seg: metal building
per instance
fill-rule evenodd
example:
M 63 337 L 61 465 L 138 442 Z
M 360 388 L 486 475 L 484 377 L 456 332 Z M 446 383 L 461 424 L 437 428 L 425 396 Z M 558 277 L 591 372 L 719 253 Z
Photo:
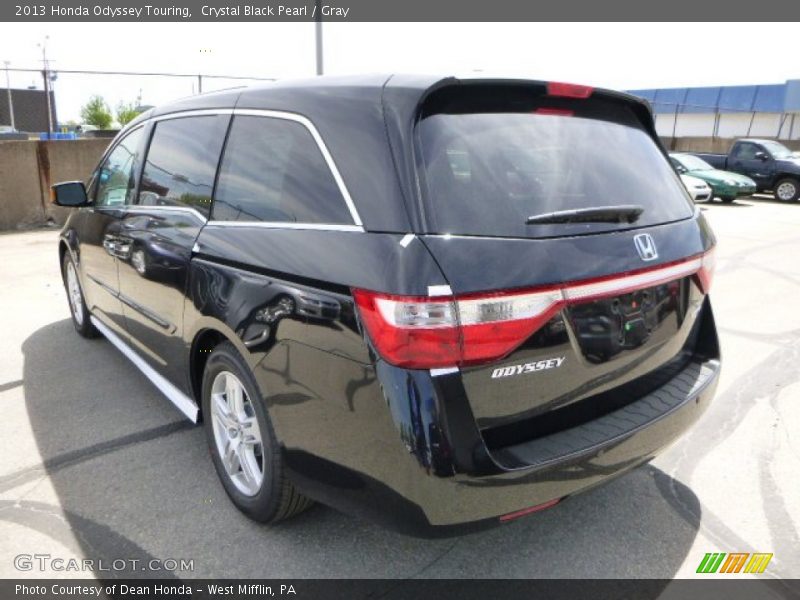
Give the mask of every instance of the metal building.
M 15 127 L 18 131 L 35 133 L 48 131 L 48 119 L 47 96 L 43 90 L 17 89 L 11 88 L 11 105 L 13 106 Z M 3 87 L 0 91 L 0 125 L 11 125 L 7 87 Z M 52 120 L 54 127 L 57 123 L 55 95 L 50 91 Z
M 630 90 L 631 93 L 647 99 L 652 105 L 656 118 L 656 126 L 659 135 L 666 138 L 696 137 L 731 138 L 754 136 L 791 140 L 800 140 L 800 78 L 780 84 L 710 87 L 651 89 Z

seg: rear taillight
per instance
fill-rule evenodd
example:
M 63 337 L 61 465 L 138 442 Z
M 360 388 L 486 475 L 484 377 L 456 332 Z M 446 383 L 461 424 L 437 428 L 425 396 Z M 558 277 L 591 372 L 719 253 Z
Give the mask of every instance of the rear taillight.
M 452 366 L 459 363 L 461 358 L 459 333 L 454 304 L 451 297 L 435 298 L 408 297 L 380 294 L 362 290 L 353 290 L 355 300 L 365 326 L 376 349 L 386 361 L 397 366 L 409 368 L 434 368 L 438 366 Z
M 401 367 L 421 369 L 471 365 L 499 360 L 511 353 L 567 305 L 577 304 L 626 293 L 695 275 L 702 291 L 707 294 L 713 269 L 713 250 L 706 254 L 648 269 L 553 287 L 458 296 L 420 297 L 397 296 L 354 288 L 353 294 L 365 327 L 378 353 L 389 363 Z
M 709 293 L 712 284 L 713 276 L 716 264 L 716 257 L 714 247 L 702 256 L 700 269 L 697 273 L 697 278 L 700 289 L 706 294 Z

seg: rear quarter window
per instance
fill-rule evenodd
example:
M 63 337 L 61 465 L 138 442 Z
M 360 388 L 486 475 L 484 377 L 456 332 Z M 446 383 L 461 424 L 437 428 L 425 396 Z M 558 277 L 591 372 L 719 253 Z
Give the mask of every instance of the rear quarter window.
M 554 101 L 545 98 L 504 106 L 500 103 L 479 103 L 478 110 L 459 104 L 441 111 L 424 114 L 417 126 L 418 164 L 422 172 L 425 217 L 429 233 L 511 237 L 545 237 L 591 233 L 654 225 L 689 218 L 694 212 L 684 189 L 669 163 L 633 113 L 623 105 L 590 100 L 557 103 L 557 107 L 546 107 Z M 609 206 L 613 205 L 638 205 L 644 209 L 636 223 L 526 224 L 527 217 L 555 211 Z
M 224 221 L 252 221 L 278 223 L 353 224 L 353 220 L 332 173 L 311 133 L 300 123 L 285 119 L 254 116 L 234 116 L 224 153 L 214 200 L 213 219 Z

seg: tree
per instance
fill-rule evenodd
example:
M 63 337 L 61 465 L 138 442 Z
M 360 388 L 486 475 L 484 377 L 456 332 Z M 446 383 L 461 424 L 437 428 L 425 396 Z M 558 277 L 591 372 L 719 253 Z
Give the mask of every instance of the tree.
M 102 96 L 97 95 L 93 95 L 86 104 L 82 107 L 80 112 L 82 120 L 85 124 L 94 126 L 100 129 L 107 129 L 111 124 L 113 118 L 109 108 Z
M 121 102 L 117 105 L 116 112 L 116 118 L 120 125 L 125 126 L 136 117 L 139 113 L 134 103 L 127 103 Z

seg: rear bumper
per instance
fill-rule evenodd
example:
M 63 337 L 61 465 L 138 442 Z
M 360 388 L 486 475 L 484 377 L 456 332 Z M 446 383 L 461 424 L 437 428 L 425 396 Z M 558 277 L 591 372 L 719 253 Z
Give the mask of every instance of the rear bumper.
M 421 509 L 428 521 L 414 531 L 428 535 L 459 533 L 459 524 L 479 528 L 499 524 L 501 516 L 563 498 L 600 484 L 624 473 L 649 460 L 672 443 L 696 421 L 706 409 L 716 389 L 720 367 L 718 359 L 701 362 L 693 362 L 668 383 L 632 404 L 586 424 L 526 443 L 493 451 L 491 457 L 498 470 L 494 474 L 482 476 L 460 474 L 449 477 L 436 477 L 434 472 L 422 478 L 418 472 L 405 492 Z
M 581 426 L 524 444 L 492 451 L 469 435 L 468 416 L 452 410 L 454 386 L 460 386 L 459 374 L 431 377 L 423 371 L 416 380 L 411 371 L 376 365 L 385 394 L 364 399 L 363 409 L 354 401 L 351 426 L 344 430 L 328 418 L 327 433 L 285 444 L 285 456 L 291 479 L 307 495 L 333 507 L 408 534 L 426 537 L 454 535 L 499 525 L 501 516 L 575 494 L 624 473 L 649 460 L 688 429 L 706 409 L 716 389 L 720 367 L 719 359 L 693 360 L 667 384 L 619 410 Z M 275 421 L 281 437 L 285 424 Z M 432 387 L 427 389 L 423 373 Z

